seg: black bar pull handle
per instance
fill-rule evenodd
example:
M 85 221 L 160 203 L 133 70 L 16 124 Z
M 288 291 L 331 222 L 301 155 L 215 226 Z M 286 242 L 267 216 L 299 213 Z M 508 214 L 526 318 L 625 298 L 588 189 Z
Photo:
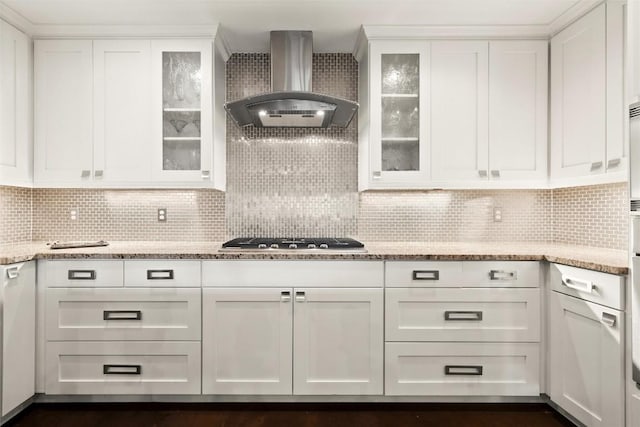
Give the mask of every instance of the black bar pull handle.
M 482 321 L 483 317 L 483 311 L 444 311 L 444 319 L 447 321 Z
M 71 280 L 95 280 L 96 278 L 96 271 L 94 270 L 68 270 L 68 279 Z
M 172 269 L 165 269 L 161 270 L 147 270 L 147 279 L 150 280 L 173 280 L 174 278 L 174 270 Z
M 103 365 L 103 375 L 141 375 L 142 367 L 141 365 L 122 365 L 111 364 L 107 365 Z
M 445 365 L 445 375 L 466 375 L 479 376 L 483 375 L 483 366 L 479 365 Z
M 103 310 L 103 320 L 116 320 L 120 321 L 125 320 L 142 320 L 142 312 L 139 310 Z
M 412 275 L 412 279 L 415 280 L 439 280 L 439 270 L 413 270 Z

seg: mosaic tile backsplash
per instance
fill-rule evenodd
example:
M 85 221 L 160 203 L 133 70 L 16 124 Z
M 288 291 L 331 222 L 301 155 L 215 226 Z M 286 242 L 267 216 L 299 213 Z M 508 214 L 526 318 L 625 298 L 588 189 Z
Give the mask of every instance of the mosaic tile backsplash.
M 355 118 L 346 129 L 239 128 L 227 118 L 227 176 L 226 209 L 227 231 L 230 236 L 302 236 L 354 236 L 357 232 L 356 222 L 358 206 L 357 179 L 357 124 Z M 358 64 L 351 54 L 313 54 L 313 91 L 357 101 L 357 76 Z M 233 54 L 227 63 L 227 99 L 233 100 L 270 91 L 270 63 L 268 54 Z
M 27 188 L 10 187 L 0 186 L 0 244 L 22 242 L 31 240 L 32 232 L 31 206 L 32 200 L 32 190 Z

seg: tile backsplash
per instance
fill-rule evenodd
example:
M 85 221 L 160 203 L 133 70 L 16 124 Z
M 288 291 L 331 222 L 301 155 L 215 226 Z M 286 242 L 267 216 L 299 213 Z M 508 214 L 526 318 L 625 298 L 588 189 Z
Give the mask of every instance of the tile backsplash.
M 21 242 L 31 240 L 32 232 L 32 220 L 31 216 L 32 190 L 27 188 L 0 186 L 0 244 Z

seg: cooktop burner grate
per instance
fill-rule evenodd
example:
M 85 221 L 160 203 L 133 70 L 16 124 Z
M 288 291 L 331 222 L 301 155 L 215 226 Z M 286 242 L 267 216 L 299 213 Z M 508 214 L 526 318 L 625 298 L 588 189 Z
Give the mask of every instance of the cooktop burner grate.
M 359 241 L 349 238 L 261 238 L 237 238 L 223 243 L 222 250 L 236 251 L 247 250 L 333 250 L 364 251 L 364 245 Z

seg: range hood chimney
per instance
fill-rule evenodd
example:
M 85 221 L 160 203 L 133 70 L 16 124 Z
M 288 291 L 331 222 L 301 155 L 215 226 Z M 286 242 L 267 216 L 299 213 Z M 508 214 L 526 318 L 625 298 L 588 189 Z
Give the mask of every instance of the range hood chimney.
M 225 103 L 225 110 L 239 126 L 272 127 L 297 127 L 326 128 L 331 126 L 342 127 L 348 126 L 358 109 L 358 104 L 352 101 L 312 92 L 312 31 L 271 31 L 271 92 Z

